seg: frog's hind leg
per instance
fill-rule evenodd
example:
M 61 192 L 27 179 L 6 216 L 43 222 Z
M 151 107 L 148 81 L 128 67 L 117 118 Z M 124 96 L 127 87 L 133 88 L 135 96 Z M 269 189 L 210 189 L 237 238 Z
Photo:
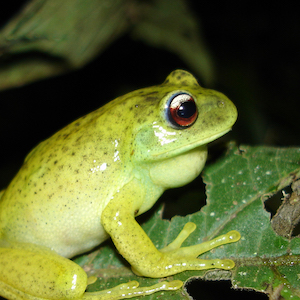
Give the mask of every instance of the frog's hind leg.
M 16 248 L 0 248 L 0 295 L 9 299 L 14 300 L 27 299 L 31 300 L 46 299 L 81 299 L 87 286 L 87 275 L 80 266 L 66 258 L 62 257 L 50 250 L 40 249 L 36 246 L 28 244 L 18 244 Z M 30 250 L 35 249 L 35 251 Z
M 154 293 L 158 291 L 167 290 L 177 290 L 182 286 L 182 282 L 178 280 L 168 282 L 164 281 L 148 287 L 139 287 L 138 282 L 134 281 L 116 286 L 110 289 L 97 292 L 85 292 L 88 282 L 87 276 L 81 267 L 72 261 L 61 256 L 50 250 L 42 248 L 29 244 L 17 244 L 15 248 L 0 248 L 0 295 L 11 300 L 44 300 L 48 299 L 55 300 L 67 299 L 78 300 L 110 300 L 125 299 Z

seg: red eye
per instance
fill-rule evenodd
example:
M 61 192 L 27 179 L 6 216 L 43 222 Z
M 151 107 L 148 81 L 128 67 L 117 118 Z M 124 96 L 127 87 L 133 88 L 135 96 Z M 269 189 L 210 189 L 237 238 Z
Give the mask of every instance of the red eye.
M 174 127 L 179 129 L 183 129 L 190 126 L 196 121 L 198 114 L 197 107 L 193 98 L 193 97 L 188 94 L 184 93 L 180 93 L 173 95 L 169 101 L 169 104 L 167 108 L 167 115 L 170 122 Z

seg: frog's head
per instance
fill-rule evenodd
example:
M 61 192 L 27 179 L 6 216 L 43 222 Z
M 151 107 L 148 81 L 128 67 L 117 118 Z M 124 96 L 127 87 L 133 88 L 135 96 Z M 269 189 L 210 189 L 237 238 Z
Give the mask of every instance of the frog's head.
M 204 165 L 206 158 L 206 145 L 210 142 L 220 137 L 229 131 L 237 119 L 237 110 L 233 103 L 222 93 L 201 87 L 190 73 L 182 70 L 176 70 L 171 73 L 162 85 L 156 86 L 138 91 L 140 94 L 136 99 L 142 102 L 136 101 L 136 107 L 140 109 L 140 114 L 136 114 L 136 118 L 143 119 L 136 127 L 132 152 L 132 157 L 134 161 L 148 165 L 155 182 L 160 182 L 164 179 L 171 182 L 162 183 L 167 187 L 171 187 L 183 185 L 195 178 L 201 171 Z M 186 174 L 178 176 L 184 168 Z M 176 176 L 181 178 L 176 180 Z M 167 180 L 168 176 L 171 180 Z

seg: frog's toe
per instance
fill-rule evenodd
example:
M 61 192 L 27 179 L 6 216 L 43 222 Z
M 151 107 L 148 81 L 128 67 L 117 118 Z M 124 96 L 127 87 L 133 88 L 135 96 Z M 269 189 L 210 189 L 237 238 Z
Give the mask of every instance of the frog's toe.
M 217 260 L 217 262 L 213 265 L 217 268 L 224 269 L 224 270 L 228 270 L 234 268 L 235 264 L 233 260 L 229 259 L 225 259 L 221 260 Z
M 83 297 L 82 300 L 113 300 L 132 298 L 139 296 L 148 295 L 152 294 L 159 291 L 167 291 L 180 289 L 184 282 L 177 280 L 173 281 L 169 282 L 166 281 L 160 282 L 151 286 L 143 287 L 139 287 L 139 283 L 136 281 L 129 281 L 131 282 L 121 284 L 110 289 L 97 292 L 86 292 Z

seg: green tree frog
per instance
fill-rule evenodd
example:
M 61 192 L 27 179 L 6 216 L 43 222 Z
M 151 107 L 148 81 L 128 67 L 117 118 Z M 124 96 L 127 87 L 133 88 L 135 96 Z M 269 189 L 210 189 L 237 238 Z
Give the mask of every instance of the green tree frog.
M 169 75 L 163 84 L 131 92 L 112 101 L 95 111 L 75 121 L 35 147 L 27 156 L 22 167 L 7 188 L 0 195 L 0 295 L 8 299 L 56 299 L 89 299 L 94 300 L 131 298 L 135 296 L 149 294 L 158 290 L 180 289 L 182 281 L 164 281 L 149 287 L 139 287 L 136 281 L 122 284 L 111 289 L 92 293 L 85 292 L 88 280 L 85 271 L 69 258 L 88 251 L 110 237 L 119 252 L 130 264 L 137 275 L 155 278 L 161 278 L 187 270 L 198 270 L 214 268 L 229 269 L 234 268 L 234 262 L 229 259 L 204 260 L 197 258 L 200 254 L 218 246 L 238 241 L 241 235 L 234 230 L 211 241 L 188 247 L 180 247 L 183 242 L 195 228 L 195 224 L 188 222 L 174 241 L 165 248 L 158 250 L 134 218 L 150 209 L 166 189 L 185 185 L 198 176 L 204 166 L 207 155 L 207 144 L 228 132 L 237 119 L 237 111 L 233 103 L 221 93 L 202 88 L 191 74 L 182 70 L 176 70 Z

